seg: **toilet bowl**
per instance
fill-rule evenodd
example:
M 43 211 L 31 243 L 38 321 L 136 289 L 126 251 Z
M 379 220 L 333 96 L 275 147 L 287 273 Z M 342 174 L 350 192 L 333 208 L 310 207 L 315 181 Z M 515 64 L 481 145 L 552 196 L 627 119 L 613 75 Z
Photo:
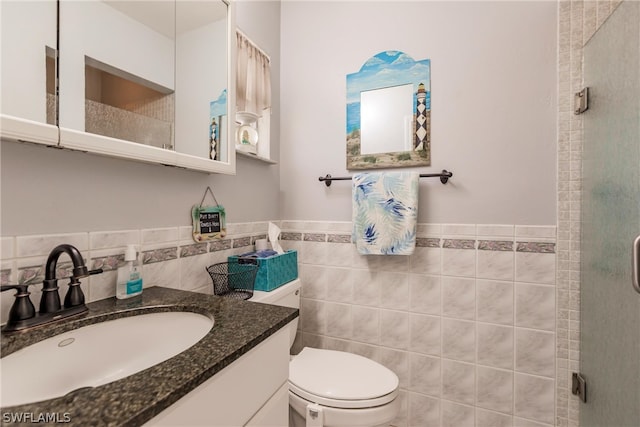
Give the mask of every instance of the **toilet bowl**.
M 397 375 L 387 368 L 365 357 L 346 352 L 306 347 L 297 355 L 293 357 L 289 366 L 289 427 L 367 427 L 388 426 L 398 413 L 399 409 L 398 389 L 399 381 Z M 256 291 L 250 301 L 300 308 L 300 280 L 296 279 L 270 292 Z M 287 326 L 290 330 L 290 344 L 293 345 L 297 329 L 298 317 Z

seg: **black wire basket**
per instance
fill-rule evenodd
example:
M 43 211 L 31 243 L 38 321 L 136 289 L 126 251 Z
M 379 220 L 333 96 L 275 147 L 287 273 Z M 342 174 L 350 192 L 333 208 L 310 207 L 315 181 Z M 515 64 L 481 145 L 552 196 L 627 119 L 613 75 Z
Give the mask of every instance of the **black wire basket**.
M 243 258 L 242 263 L 236 262 L 225 262 L 214 264 L 206 268 L 213 281 L 214 294 L 220 296 L 237 299 L 245 300 L 251 298 L 253 294 L 255 278 L 258 270 L 258 266 L 255 260 L 250 260 L 254 262 L 248 262 Z

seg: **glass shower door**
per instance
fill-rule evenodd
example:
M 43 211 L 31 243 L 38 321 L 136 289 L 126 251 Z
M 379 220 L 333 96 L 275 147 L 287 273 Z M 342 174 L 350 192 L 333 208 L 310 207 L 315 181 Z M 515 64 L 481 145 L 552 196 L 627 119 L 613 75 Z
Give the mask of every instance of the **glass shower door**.
M 584 49 L 584 71 L 585 86 L 589 88 L 589 108 L 584 114 L 584 127 L 581 264 L 581 305 L 580 370 L 587 384 L 587 400 L 580 408 L 580 427 L 605 427 L 640 426 L 640 294 L 633 287 L 633 276 L 632 247 L 640 228 L 640 2 L 627 0 L 621 4 L 586 45 Z

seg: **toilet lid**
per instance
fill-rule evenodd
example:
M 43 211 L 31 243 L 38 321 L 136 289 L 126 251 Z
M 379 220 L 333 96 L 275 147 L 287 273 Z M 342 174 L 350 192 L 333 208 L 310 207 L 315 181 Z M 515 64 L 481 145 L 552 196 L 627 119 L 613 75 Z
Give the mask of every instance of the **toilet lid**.
M 391 401 L 396 397 L 399 383 L 397 375 L 385 367 L 367 358 L 354 354 L 345 352 L 310 348 L 304 348 L 289 364 L 289 385 L 291 391 L 306 399 L 322 405 L 344 408 L 357 408 L 378 406 Z

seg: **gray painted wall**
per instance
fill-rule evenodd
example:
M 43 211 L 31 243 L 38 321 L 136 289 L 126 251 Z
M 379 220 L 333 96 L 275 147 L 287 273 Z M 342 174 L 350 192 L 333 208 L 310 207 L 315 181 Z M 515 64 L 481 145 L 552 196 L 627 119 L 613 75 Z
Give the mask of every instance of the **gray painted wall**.
M 193 204 L 199 203 L 207 186 L 211 186 L 219 202 L 225 206 L 229 222 L 261 221 L 279 218 L 278 207 L 280 166 L 266 164 L 238 156 L 236 176 L 210 175 L 156 165 L 151 165 L 69 151 L 3 141 L 0 146 L 0 215 L 0 229 L 2 236 L 82 231 L 91 231 L 187 225 L 191 224 L 190 211 Z M 237 3 L 237 25 L 272 57 L 273 92 L 279 93 L 280 71 L 280 3 L 269 1 Z M 271 133 L 272 155 L 277 161 L 279 155 L 279 99 L 275 96 Z
M 432 69 L 432 166 L 418 169 L 428 174 L 445 169 L 453 171 L 455 177 L 445 187 L 436 179 L 421 179 L 419 221 L 435 223 L 508 224 L 556 224 L 556 143 L 557 69 L 556 50 L 557 4 L 553 2 L 348 2 L 294 1 L 282 3 L 282 122 L 281 161 L 282 218 L 294 220 L 351 220 L 351 188 L 348 182 L 336 182 L 328 189 L 316 179 L 329 173 L 334 176 L 347 175 L 345 148 L 346 75 L 358 71 L 366 60 L 383 50 L 401 50 L 418 60 L 430 58 Z

